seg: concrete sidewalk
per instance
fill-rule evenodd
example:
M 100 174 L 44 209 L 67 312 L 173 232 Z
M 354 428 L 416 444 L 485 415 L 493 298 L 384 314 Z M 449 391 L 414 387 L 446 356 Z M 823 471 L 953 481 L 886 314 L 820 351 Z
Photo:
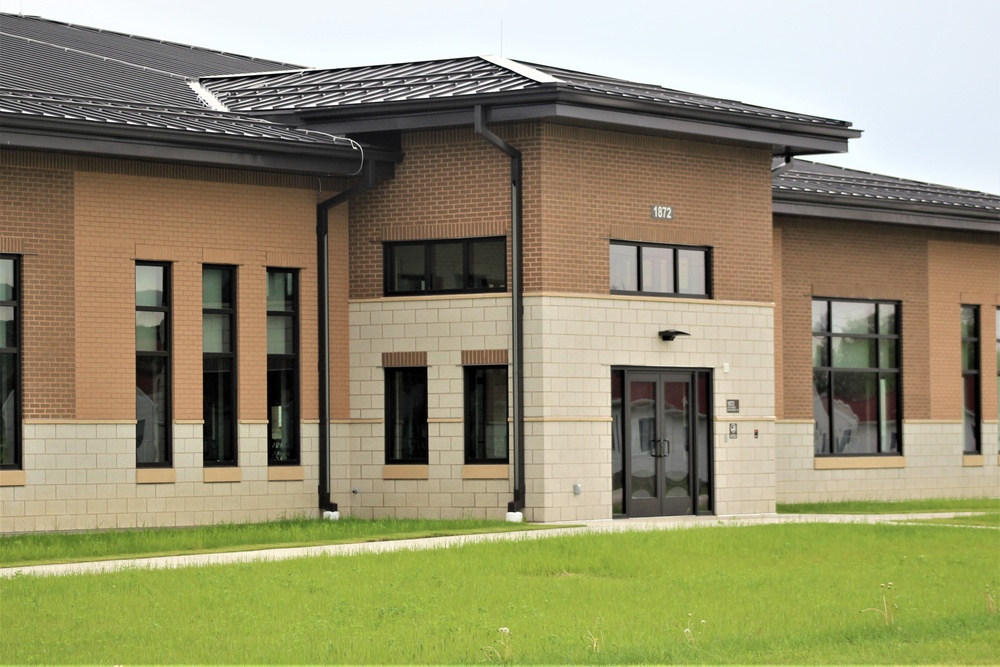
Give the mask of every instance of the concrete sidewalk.
M 591 532 L 599 533 L 758 525 L 782 523 L 883 523 L 911 519 L 940 518 L 973 515 L 978 512 L 954 512 L 868 515 L 776 514 L 719 516 L 691 516 L 587 521 L 547 524 L 554 527 L 542 530 L 453 536 L 293 548 L 284 548 L 218 553 L 31 566 L 0 568 L 0 577 L 7 578 L 22 575 L 47 576 L 114 572 L 129 569 L 163 569 L 264 561 L 275 561 L 318 556 L 340 556 L 413 550 L 441 549 L 473 543 L 530 540 Z

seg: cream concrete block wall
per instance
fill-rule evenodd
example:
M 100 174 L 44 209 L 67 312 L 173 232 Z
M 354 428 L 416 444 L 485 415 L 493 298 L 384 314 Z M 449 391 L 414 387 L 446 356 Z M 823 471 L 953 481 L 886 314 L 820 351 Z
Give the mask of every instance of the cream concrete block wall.
M 962 452 L 962 424 L 958 422 L 903 421 L 903 457 L 852 457 L 844 459 L 842 469 L 815 469 L 813 437 L 814 426 L 812 422 L 790 421 L 777 422 L 777 500 L 784 503 L 874 499 L 907 499 L 957 497 L 997 497 L 1000 493 L 1000 468 L 998 464 L 996 423 L 983 423 L 983 457 L 965 457 Z M 890 468 L 849 468 L 850 465 L 878 465 L 887 463 L 902 466 Z M 823 458 L 823 464 L 836 464 L 836 459 Z
M 462 350 L 510 350 L 510 296 L 476 295 L 457 297 L 419 297 L 355 301 L 350 304 L 350 374 L 351 418 L 331 431 L 332 499 L 343 513 L 363 518 L 388 517 L 403 518 L 478 518 L 503 519 L 513 494 L 510 466 L 504 479 L 471 479 L 464 463 L 464 411 Z M 427 352 L 429 463 L 421 479 L 398 479 L 385 470 L 383 353 Z
M 239 424 L 239 468 L 239 481 L 205 482 L 205 469 L 202 465 L 201 423 L 173 423 L 173 468 L 166 469 L 135 468 L 135 423 L 26 423 L 23 428 L 23 456 L 24 486 L 0 486 L 0 533 L 195 525 L 266 520 L 317 513 L 318 428 L 316 423 L 303 423 L 301 444 L 303 479 L 291 481 L 270 481 L 266 457 L 266 424 L 246 423 Z M 151 471 L 174 479 L 160 483 L 139 483 L 138 478 Z
M 701 368 L 713 370 L 715 513 L 720 514 L 773 512 L 775 504 L 773 312 L 772 305 L 683 299 L 546 295 L 525 298 L 525 414 L 529 429 L 526 439 L 527 519 L 539 521 L 611 518 L 611 369 L 615 366 Z M 657 333 L 667 328 L 684 330 L 691 335 L 664 343 Z M 740 399 L 740 413 L 732 416 L 726 413 L 726 399 Z M 728 422 L 739 422 L 737 439 L 728 438 Z M 580 497 L 572 496 L 572 486 L 579 482 L 584 490 Z

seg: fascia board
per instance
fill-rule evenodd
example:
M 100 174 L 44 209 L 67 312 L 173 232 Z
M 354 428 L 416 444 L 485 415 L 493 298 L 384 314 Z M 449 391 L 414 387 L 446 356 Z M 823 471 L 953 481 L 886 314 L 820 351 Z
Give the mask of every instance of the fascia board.
M 966 231 L 1000 233 L 1000 216 L 993 215 L 993 220 L 982 214 L 976 217 L 958 217 L 964 214 L 957 212 L 952 215 L 945 215 L 922 212 L 882 209 L 869 207 L 774 200 L 772 208 L 774 215 L 853 221 Z

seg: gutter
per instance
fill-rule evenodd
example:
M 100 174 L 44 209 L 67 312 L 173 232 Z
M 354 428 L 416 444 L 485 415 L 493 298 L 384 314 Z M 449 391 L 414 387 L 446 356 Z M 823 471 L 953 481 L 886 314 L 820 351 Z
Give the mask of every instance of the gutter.
M 511 160 L 511 179 L 512 299 L 512 329 L 511 360 L 513 368 L 513 421 L 514 483 L 513 498 L 508 504 L 507 520 L 522 521 L 521 512 L 525 506 L 524 424 L 523 319 L 523 263 L 522 192 L 522 155 L 520 151 L 489 130 L 485 125 L 485 113 L 482 105 L 475 105 L 474 110 L 474 131 L 505 153 Z

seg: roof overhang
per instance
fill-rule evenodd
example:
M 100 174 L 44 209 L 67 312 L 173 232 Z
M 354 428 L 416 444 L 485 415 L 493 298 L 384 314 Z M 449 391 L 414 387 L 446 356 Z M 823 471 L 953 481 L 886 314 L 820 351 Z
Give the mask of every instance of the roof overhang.
M 44 117 L 10 114 L 3 117 L 0 132 L 0 147 L 61 152 L 149 160 L 180 162 L 192 164 L 335 176 L 350 176 L 359 173 L 365 159 L 395 164 L 401 157 L 389 152 L 343 145 L 315 144 L 256 139 L 236 136 L 218 135 L 74 121 Z
M 883 205 L 868 203 L 860 205 L 854 202 L 848 202 L 839 197 L 811 195 L 804 197 L 775 192 L 773 200 L 773 215 L 841 220 L 963 231 L 985 232 L 995 234 L 1000 233 L 1000 214 L 987 211 L 979 211 L 957 208 L 953 211 L 942 211 L 940 207 L 915 204 L 896 203 Z
M 558 122 L 605 125 L 629 130 L 709 140 L 767 145 L 775 155 L 798 155 L 846 152 L 849 139 L 860 137 L 861 132 L 846 125 L 821 124 L 755 117 L 739 117 L 721 112 L 677 107 L 665 112 L 663 104 L 636 100 L 625 100 L 574 91 L 548 89 L 539 91 L 443 98 L 391 103 L 254 113 L 253 115 L 341 135 L 393 131 L 435 129 L 472 125 L 474 106 L 485 107 L 487 123 L 498 123 L 548 120 Z

